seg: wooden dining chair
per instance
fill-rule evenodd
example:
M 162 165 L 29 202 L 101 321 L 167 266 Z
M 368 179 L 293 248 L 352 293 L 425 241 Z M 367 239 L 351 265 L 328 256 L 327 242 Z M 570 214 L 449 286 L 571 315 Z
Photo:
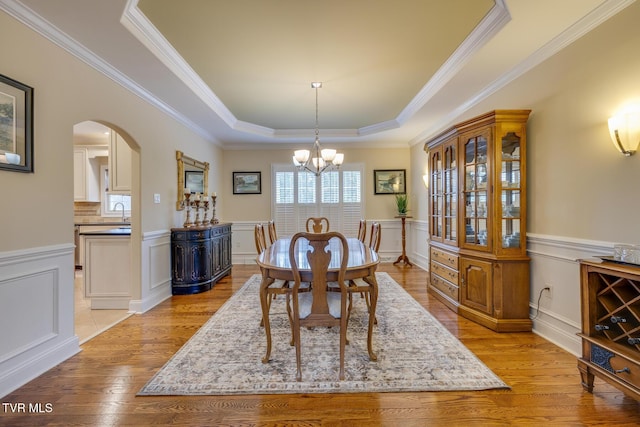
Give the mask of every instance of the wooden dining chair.
M 340 355 L 339 376 L 340 381 L 344 379 L 344 355 L 346 342 L 348 290 L 344 279 L 349 255 L 347 240 L 343 235 L 337 232 L 318 233 L 298 232 L 291 240 L 289 250 L 289 258 L 294 280 L 291 294 L 287 296 L 287 306 L 291 308 L 291 318 L 293 326 L 293 343 L 296 349 L 296 380 L 301 382 L 301 347 L 300 328 L 314 326 L 339 327 L 339 351 Z M 305 254 L 312 274 L 311 292 L 301 293 L 302 283 L 299 268 L 299 262 L 296 258 L 296 243 L 301 239 L 308 239 L 310 248 Z M 339 255 L 340 259 L 337 281 L 340 292 L 328 292 L 327 274 L 332 256 L 331 252 L 328 248 L 329 240 L 334 238 L 339 239 L 341 251 Z
M 359 228 L 357 237 L 361 242 L 365 243 L 366 233 L 366 220 L 362 218 L 359 222 Z
M 379 222 L 374 222 L 372 224 L 369 243 L 369 247 L 376 252 L 378 252 L 380 246 L 381 238 L 381 226 Z
M 260 255 L 267 247 L 265 234 L 263 224 L 259 223 L 254 226 L 254 238 L 257 254 Z
M 329 231 L 329 220 L 325 217 L 309 217 L 306 222 L 306 231 L 316 233 L 325 233 Z
M 270 239 L 271 244 L 274 244 L 277 239 L 278 239 L 276 231 L 276 228 L 274 220 L 270 220 L 267 227 L 268 229 L 269 241 Z
M 370 298 L 372 285 L 363 279 L 355 279 L 349 281 L 349 291 L 350 295 L 349 304 L 349 314 L 351 313 L 352 299 L 352 295 L 355 293 L 359 293 L 364 300 L 366 304 L 369 313 L 371 306 Z M 370 249 L 377 252 L 380 246 L 381 238 L 381 226 L 379 222 L 373 222 L 372 224 L 369 245 Z M 377 319 L 374 319 L 374 323 L 377 323 Z

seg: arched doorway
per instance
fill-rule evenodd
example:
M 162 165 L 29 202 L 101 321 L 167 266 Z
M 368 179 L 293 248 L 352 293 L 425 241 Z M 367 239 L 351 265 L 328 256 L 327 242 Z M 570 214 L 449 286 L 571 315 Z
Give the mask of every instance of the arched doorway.
M 140 273 L 139 262 L 140 244 L 139 231 L 140 223 L 140 208 L 139 149 L 127 134 L 109 123 L 94 121 L 86 121 L 74 125 L 74 230 L 76 238 L 75 311 L 75 330 L 81 344 L 113 326 L 132 314 L 131 301 L 140 299 Z

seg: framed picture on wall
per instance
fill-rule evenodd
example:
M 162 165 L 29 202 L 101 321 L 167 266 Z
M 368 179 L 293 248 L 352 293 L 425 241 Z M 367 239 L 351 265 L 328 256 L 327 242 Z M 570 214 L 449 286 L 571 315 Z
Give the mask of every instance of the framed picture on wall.
M 406 169 L 387 169 L 385 170 L 374 170 L 374 194 L 402 194 L 406 193 Z
M 0 169 L 22 172 L 33 172 L 33 88 L 0 74 Z
M 261 194 L 261 172 L 233 172 L 233 194 Z
M 185 171 L 185 188 L 189 189 L 191 193 L 204 193 L 204 171 Z

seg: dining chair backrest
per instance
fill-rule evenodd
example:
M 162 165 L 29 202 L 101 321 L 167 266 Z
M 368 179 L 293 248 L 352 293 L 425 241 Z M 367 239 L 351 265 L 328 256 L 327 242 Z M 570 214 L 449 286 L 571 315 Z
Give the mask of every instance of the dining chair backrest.
M 359 228 L 357 238 L 363 243 L 365 243 L 366 233 L 366 221 L 365 219 L 361 219 L 359 223 Z
M 378 252 L 380 246 L 381 236 L 381 226 L 379 222 L 372 223 L 369 245 L 369 247 L 376 252 Z
M 266 243 L 266 239 L 264 230 L 263 225 L 260 223 L 255 225 L 254 232 L 254 237 L 256 249 L 258 254 L 261 254 L 267 247 Z
M 321 233 L 325 233 L 329 231 L 329 220 L 325 217 L 309 217 L 306 222 L 306 231 L 308 232 Z
M 346 238 L 341 233 L 335 232 L 319 233 L 299 232 L 292 237 L 289 249 L 289 258 L 294 280 L 291 296 L 291 301 L 294 341 L 296 348 L 297 380 L 301 382 L 300 328 L 314 326 L 340 326 L 340 380 L 344 379 L 344 350 L 346 342 L 348 289 L 344 279 L 348 261 L 349 252 Z M 332 256 L 329 244 L 330 239 L 338 239 L 340 243 L 339 250 L 340 259 L 337 282 L 341 292 L 329 292 L 327 275 Z M 312 276 L 311 285 L 311 292 L 301 292 L 301 276 L 297 256 L 306 256 Z M 300 254 L 296 244 L 301 239 L 307 239 L 309 248 L 305 254 Z
M 270 220 L 268 223 L 268 231 L 269 237 L 271 244 L 274 244 L 277 239 L 277 236 L 275 224 L 274 220 Z

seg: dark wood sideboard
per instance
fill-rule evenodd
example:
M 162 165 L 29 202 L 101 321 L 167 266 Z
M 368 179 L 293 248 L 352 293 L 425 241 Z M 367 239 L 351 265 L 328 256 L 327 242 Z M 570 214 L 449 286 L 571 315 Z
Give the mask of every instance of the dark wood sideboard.
M 231 259 L 232 243 L 231 223 L 224 223 L 209 226 L 171 229 L 172 294 L 177 295 L 198 293 L 210 290 L 218 280 L 231 273 L 232 264 Z

